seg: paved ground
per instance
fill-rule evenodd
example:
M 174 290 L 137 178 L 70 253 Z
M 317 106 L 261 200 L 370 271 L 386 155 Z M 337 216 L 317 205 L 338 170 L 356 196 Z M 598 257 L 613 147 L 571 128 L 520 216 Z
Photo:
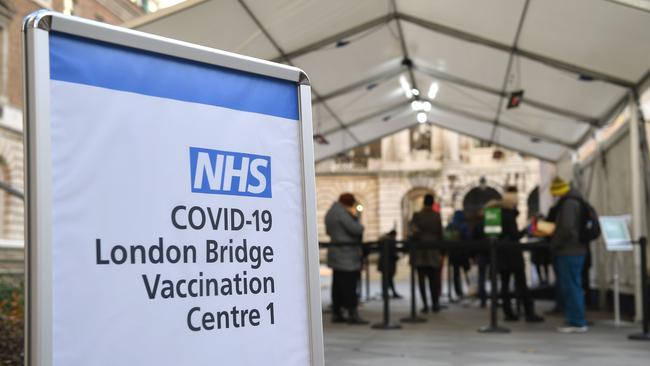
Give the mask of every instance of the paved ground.
M 650 365 L 650 342 L 628 341 L 625 335 L 639 331 L 641 327 L 629 325 L 618 328 L 607 323 L 607 314 L 590 313 L 588 317 L 596 323 L 587 334 L 571 335 L 557 334 L 554 329 L 562 323 L 561 317 L 547 317 L 547 323 L 531 325 L 521 322 L 504 324 L 513 331 L 506 335 L 489 335 L 477 333 L 477 328 L 488 323 L 488 312 L 475 306 L 464 307 L 452 304 L 448 309 L 438 314 L 427 315 L 428 322 L 414 325 L 403 324 L 401 330 L 383 331 L 364 326 L 335 325 L 330 323 L 329 314 L 324 314 L 325 326 L 325 355 L 326 365 L 347 366 L 371 365 L 375 366 L 394 365 L 404 366 L 457 365 L 568 365 L 575 366 L 618 365 L 623 366 Z M 381 318 L 381 301 L 371 301 L 364 304 L 360 313 L 369 320 L 377 323 Z M 408 314 L 408 299 L 391 301 L 395 321 Z M 540 313 L 551 308 L 551 303 L 539 303 Z M 323 287 L 324 303 L 328 303 L 328 287 Z M 407 294 L 406 283 L 400 283 L 403 294 Z

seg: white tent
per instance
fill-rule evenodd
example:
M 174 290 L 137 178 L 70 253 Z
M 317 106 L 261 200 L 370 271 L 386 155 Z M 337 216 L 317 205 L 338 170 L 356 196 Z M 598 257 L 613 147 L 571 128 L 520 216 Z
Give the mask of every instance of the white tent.
M 592 136 L 593 130 L 606 124 L 628 103 L 628 92 L 638 93 L 650 83 L 650 9 L 634 5 L 642 2 L 631 0 L 354 0 L 309 1 L 305 0 L 191 0 L 142 18 L 126 25 L 136 29 L 224 50 L 292 64 L 307 71 L 313 88 L 315 133 L 323 136 L 328 144 L 316 144 L 316 159 L 321 160 L 416 124 L 416 113 L 411 107 L 412 98 L 431 103 L 428 122 L 548 161 L 557 162 Z M 524 90 L 523 101 L 519 108 L 507 109 L 509 92 Z M 405 89 L 419 90 L 419 96 L 407 99 Z

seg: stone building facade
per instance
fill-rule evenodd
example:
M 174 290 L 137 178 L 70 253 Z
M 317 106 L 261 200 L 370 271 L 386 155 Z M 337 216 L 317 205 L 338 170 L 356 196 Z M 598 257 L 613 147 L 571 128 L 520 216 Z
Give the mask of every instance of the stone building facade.
M 145 13 L 148 5 L 147 0 L 0 0 L 0 182 L 20 192 L 24 192 L 23 153 L 23 88 L 22 59 L 22 38 L 21 29 L 23 18 L 34 11 L 45 8 L 111 24 L 119 24 Z M 21 245 L 24 237 L 23 200 L 0 189 L 0 244 Z M 156 0 L 149 0 L 149 3 L 156 3 Z
M 508 185 L 517 185 L 520 196 L 520 226 L 525 225 L 527 218 L 526 199 L 539 183 L 540 163 L 537 159 L 526 157 L 426 124 L 384 138 L 368 146 L 356 149 L 347 154 L 317 164 L 317 198 L 319 233 L 319 240 L 328 241 L 324 225 L 324 214 L 342 192 L 352 192 L 363 206 L 362 221 L 366 228 L 364 240 L 375 240 L 384 233 L 396 228 L 399 239 L 404 237 L 407 223 L 413 212 L 421 208 L 421 199 L 427 193 L 433 193 L 440 207 L 444 222 L 448 222 L 454 211 L 462 208 L 464 198 L 471 189 L 479 186 L 479 182 L 483 176 L 488 186 L 500 192 Z

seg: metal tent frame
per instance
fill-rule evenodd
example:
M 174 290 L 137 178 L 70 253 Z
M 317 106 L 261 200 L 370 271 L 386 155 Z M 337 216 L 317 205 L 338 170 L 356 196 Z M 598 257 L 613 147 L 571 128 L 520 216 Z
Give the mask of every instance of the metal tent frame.
M 251 55 L 298 66 L 306 70 L 312 78 L 315 114 L 325 115 L 315 124 L 323 126 L 320 132 L 330 144 L 316 147 L 316 160 L 320 161 L 415 124 L 414 113 L 408 113 L 407 99 L 368 108 L 366 113 L 350 117 L 335 103 L 404 75 L 412 88 L 423 90 L 424 78 L 446 83 L 440 89 L 459 88 L 474 95 L 495 97 L 490 115 L 478 115 L 447 101 L 431 101 L 434 110 L 430 122 L 546 161 L 557 162 L 591 138 L 594 130 L 607 124 L 628 104 L 628 90 L 639 94 L 650 80 L 650 57 L 638 60 L 644 71 L 638 78 L 625 75 L 620 65 L 605 71 L 595 63 L 581 63 L 545 52 L 535 46 L 548 30 L 539 28 L 540 22 L 566 12 L 563 19 L 576 21 L 583 18 L 587 28 L 593 23 L 605 28 L 601 32 L 610 32 L 623 23 L 633 24 L 650 20 L 650 12 L 619 1 L 609 0 L 577 0 L 568 5 L 555 0 L 494 0 L 484 7 L 490 11 L 483 19 L 488 24 L 511 23 L 506 36 L 499 37 L 472 30 L 474 24 L 464 27 L 463 15 L 472 14 L 467 2 L 403 0 L 361 1 L 354 4 L 339 0 L 316 4 L 291 1 L 279 3 L 250 0 L 191 0 L 157 14 L 147 16 L 126 25 L 134 28 L 238 52 L 247 51 L 245 47 L 229 45 L 225 38 L 233 38 L 231 33 L 206 37 L 211 25 L 203 24 L 193 30 L 179 29 L 199 13 L 214 14 L 216 22 L 221 18 L 214 11 L 223 11 L 223 15 L 250 23 L 251 28 L 232 29 L 246 36 L 243 43 L 267 45 L 250 49 Z M 520 123 L 526 116 L 509 117 L 515 113 L 505 110 L 504 102 L 509 94 L 515 69 L 522 61 L 555 77 L 571 77 L 575 88 L 607 89 L 607 98 L 601 98 L 597 103 L 602 112 L 578 110 L 527 94 L 522 103 L 528 114 L 544 114 L 533 125 L 554 121 L 559 121 L 550 129 L 531 128 L 531 123 Z M 484 64 L 500 76 L 498 85 L 477 81 L 439 67 L 417 52 L 428 33 L 453 44 L 458 53 L 469 47 L 477 48 L 480 54 L 494 53 L 502 62 Z M 364 76 L 343 77 L 332 87 L 319 85 L 320 80 L 332 80 L 326 69 L 333 58 L 360 55 L 380 43 L 366 42 L 379 32 L 392 34 L 394 39 L 383 39 L 399 50 L 387 60 L 390 65 Z M 601 53 L 608 48 L 621 53 L 620 64 L 625 65 L 627 48 L 616 47 L 616 38 L 593 48 L 589 39 L 585 53 L 595 48 Z M 291 27 L 308 27 L 316 21 L 315 29 L 294 46 L 289 37 Z M 582 35 L 569 35 L 567 45 L 579 48 Z M 357 44 L 360 51 L 343 54 L 339 51 Z M 621 19 L 609 23 L 603 16 L 612 12 Z M 570 97 L 589 106 L 579 94 L 574 92 Z M 512 144 L 512 138 L 526 139 L 526 144 Z M 641 32 L 636 38 L 640 39 L 650 34 L 640 26 Z M 514 76 L 527 79 L 532 78 L 524 71 Z M 346 18 L 346 26 L 341 26 L 336 16 Z M 534 80 L 540 87 L 548 89 L 542 80 Z M 481 60 L 474 60 L 475 68 L 481 68 Z M 559 25 L 571 28 L 581 24 Z M 319 31 L 328 29 L 323 37 Z M 483 127 L 477 134 L 476 125 Z

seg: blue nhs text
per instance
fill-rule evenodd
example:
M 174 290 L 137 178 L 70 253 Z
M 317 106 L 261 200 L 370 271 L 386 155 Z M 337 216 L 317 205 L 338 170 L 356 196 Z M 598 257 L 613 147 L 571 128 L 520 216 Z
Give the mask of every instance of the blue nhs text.
M 267 156 L 236 152 L 225 151 L 194 147 L 190 147 L 191 186 L 192 192 L 201 193 L 231 195 L 272 198 L 271 186 L 271 157 Z

